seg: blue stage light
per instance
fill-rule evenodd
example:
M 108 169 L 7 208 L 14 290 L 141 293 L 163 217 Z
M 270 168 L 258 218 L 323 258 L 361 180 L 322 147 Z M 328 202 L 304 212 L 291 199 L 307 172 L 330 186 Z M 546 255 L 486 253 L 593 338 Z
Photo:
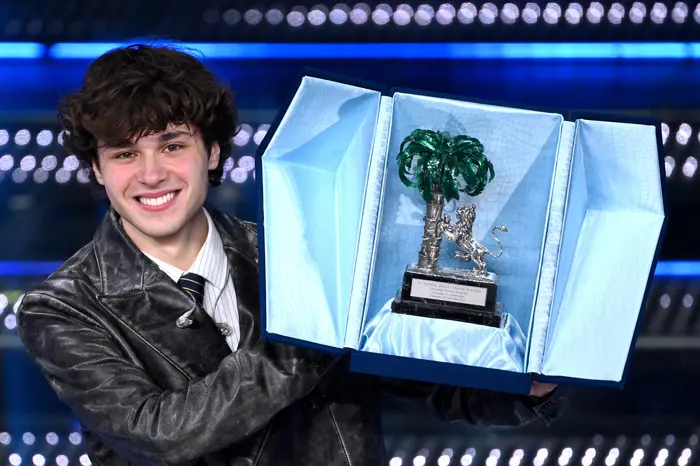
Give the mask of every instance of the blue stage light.
M 61 262 L 50 262 L 28 261 L 8 261 L 4 262 L 0 262 L 0 276 L 8 276 L 12 277 L 23 276 L 33 276 L 42 277 L 47 276 L 54 272 L 61 264 Z
M 186 43 L 156 42 L 154 44 L 169 44 L 190 50 L 205 59 L 433 59 L 620 59 L 700 59 L 700 43 L 659 43 L 655 42 L 623 43 L 425 43 L 356 43 L 350 44 L 330 43 Z M 55 59 L 93 59 L 110 50 L 128 44 L 112 43 L 57 43 L 49 48 L 48 55 Z
M 655 272 L 655 277 L 687 277 L 700 276 L 700 261 L 660 261 L 657 265 Z
M 11 43 L 6 43 L 0 42 L 0 59 L 35 59 L 44 57 L 46 54 L 46 48 L 44 45 L 36 43 L 25 43 L 21 42 Z
M 12 277 L 23 276 L 48 276 L 61 265 L 61 262 L 13 261 L 0 262 L 0 276 L 8 276 Z M 700 277 L 700 261 L 659 261 L 655 270 L 655 277 Z

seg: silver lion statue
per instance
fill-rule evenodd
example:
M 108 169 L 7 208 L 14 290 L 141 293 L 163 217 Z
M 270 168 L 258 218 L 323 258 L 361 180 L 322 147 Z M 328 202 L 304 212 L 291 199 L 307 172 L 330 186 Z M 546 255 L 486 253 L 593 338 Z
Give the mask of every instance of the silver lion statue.
M 485 255 L 489 255 L 495 258 L 500 257 L 503 253 L 504 249 L 502 244 L 495 233 L 497 229 L 503 232 L 509 232 L 505 226 L 496 226 L 492 229 L 491 234 L 499 247 L 499 251 L 496 255 L 488 249 L 474 238 L 473 231 L 474 223 L 476 219 L 476 204 L 470 204 L 458 208 L 456 216 L 458 221 L 451 225 L 451 219 L 449 214 L 445 213 L 438 225 L 438 230 L 441 236 L 455 243 L 459 250 L 455 251 L 453 255 L 454 258 L 465 262 L 474 262 L 474 267 L 471 272 L 478 277 L 486 278 L 491 275 L 486 269 Z

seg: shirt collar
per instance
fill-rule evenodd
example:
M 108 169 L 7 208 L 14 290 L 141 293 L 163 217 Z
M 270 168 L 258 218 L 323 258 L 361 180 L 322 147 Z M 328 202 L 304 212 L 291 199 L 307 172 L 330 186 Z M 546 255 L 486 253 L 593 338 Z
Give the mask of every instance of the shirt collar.
M 150 255 L 146 254 L 150 259 L 158 265 L 160 269 L 176 282 L 187 272 L 195 273 L 203 277 L 211 284 L 219 289 L 223 289 L 226 283 L 228 268 L 228 262 L 223 247 L 223 242 L 208 212 L 203 209 L 208 225 L 208 231 L 206 239 L 194 262 L 188 271 L 184 271 L 176 267 Z
M 200 275 L 213 285 L 219 289 L 223 289 L 226 284 L 228 269 L 228 261 L 224 251 L 222 240 L 208 212 L 203 209 L 208 225 L 208 233 L 205 242 L 189 271 Z

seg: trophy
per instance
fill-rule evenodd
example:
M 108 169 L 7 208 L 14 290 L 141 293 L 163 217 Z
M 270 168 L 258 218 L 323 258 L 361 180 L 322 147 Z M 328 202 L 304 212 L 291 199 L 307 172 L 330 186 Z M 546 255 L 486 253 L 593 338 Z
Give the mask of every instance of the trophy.
M 405 186 L 418 189 L 423 199 L 427 202 L 423 237 L 417 263 L 407 266 L 401 288 L 392 304 L 392 312 L 432 318 L 453 320 L 494 327 L 501 327 L 501 314 L 496 308 L 498 277 L 487 270 L 485 256 L 500 257 L 504 249 L 496 234 L 496 230 L 507 232 L 506 226 L 495 226 L 490 233 L 499 247 L 499 252 L 493 253 L 473 237 L 473 229 L 476 218 L 476 206 L 471 204 L 458 207 L 454 225 L 448 213 L 442 216 L 445 202 L 459 199 L 460 191 L 472 196 L 479 195 L 494 176 L 493 166 L 484 153 L 484 148 L 478 139 L 463 135 L 451 136 L 445 132 L 417 129 L 403 140 L 397 158 L 399 177 Z M 473 263 L 473 268 L 455 267 L 444 267 L 437 264 L 443 237 L 455 243 L 458 248 L 452 257 L 464 263 Z

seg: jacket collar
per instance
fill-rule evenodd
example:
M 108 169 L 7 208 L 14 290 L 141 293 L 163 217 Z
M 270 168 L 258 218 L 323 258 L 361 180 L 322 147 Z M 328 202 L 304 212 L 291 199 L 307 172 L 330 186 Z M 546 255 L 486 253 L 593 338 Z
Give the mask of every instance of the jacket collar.
M 181 329 L 176 326 L 177 318 L 197 306 L 181 288 L 139 250 L 123 229 L 118 215 L 111 207 L 96 233 L 93 241 L 101 276 L 102 293 L 98 297 L 106 308 L 189 377 L 197 377 L 216 370 L 221 360 L 231 352 L 224 338 L 204 310 L 199 310 L 197 326 Z M 256 240 L 254 232 L 239 221 L 222 214 L 207 206 L 207 211 L 219 233 L 230 265 L 231 276 L 237 295 L 241 339 L 238 348 L 252 346 L 259 337 L 259 307 Z
M 142 253 L 125 232 L 118 215 L 111 207 L 98 229 L 93 240 L 100 267 L 102 282 L 102 291 L 104 295 L 123 294 L 142 290 L 155 281 L 161 281 L 165 274 L 146 255 Z M 257 256 L 255 240 L 246 229 L 238 222 L 208 206 L 205 206 L 221 238 L 224 248 L 229 256 L 231 252 L 235 252 L 242 259 L 255 265 Z

